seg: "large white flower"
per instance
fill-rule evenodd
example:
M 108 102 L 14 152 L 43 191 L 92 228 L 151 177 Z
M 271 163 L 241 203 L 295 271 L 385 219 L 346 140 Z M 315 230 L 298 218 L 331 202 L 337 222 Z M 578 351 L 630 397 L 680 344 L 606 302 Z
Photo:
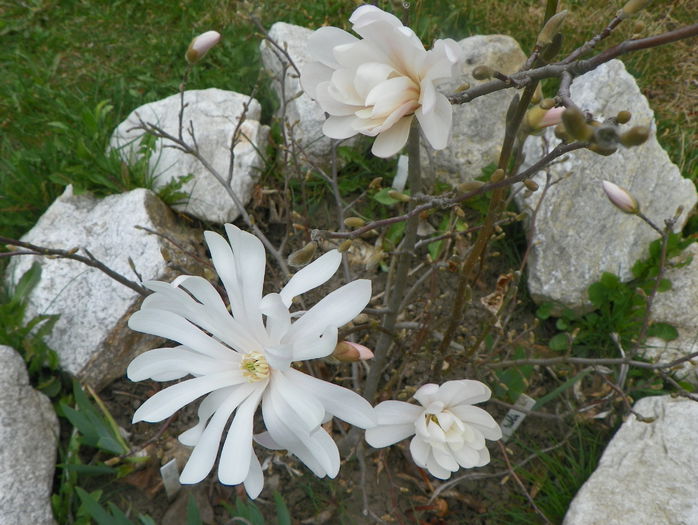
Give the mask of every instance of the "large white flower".
M 461 467 L 468 468 L 483 466 L 491 460 L 484 439 L 497 440 L 502 436 L 500 427 L 486 411 L 471 404 L 489 400 L 491 392 L 487 386 L 475 380 L 447 381 L 440 386 L 435 384 L 425 384 L 417 390 L 414 397 L 422 406 L 399 401 L 384 401 L 375 407 L 378 426 L 366 430 L 366 440 L 372 446 L 378 448 L 389 446 L 415 434 L 410 444 L 410 449 L 413 459 L 418 466 L 426 469 L 437 478 L 446 479 Z
M 323 132 L 331 138 L 344 139 L 359 133 L 377 137 L 371 150 L 376 156 L 387 157 L 396 153 L 406 144 L 412 119 L 416 116 L 427 139 L 434 149 L 444 149 L 447 144 L 452 122 L 452 106 L 444 95 L 436 91 L 434 83 L 437 79 L 450 78 L 461 60 L 462 51 L 456 42 L 450 39 L 436 41 L 432 49 L 427 51 L 412 30 L 402 25 L 398 18 L 371 5 L 364 5 L 355 10 L 350 18 L 355 32 L 364 39 L 359 39 L 337 27 L 323 27 L 313 33 L 308 44 L 309 53 L 315 61 L 304 66 L 301 72 L 301 81 L 304 89 L 330 116 L 323 125 Z
M 235 411 L 219 460 L 218 477 L 222 483 L 234 485 L 244 482 L 248 495 L 256 498 L 263 486 L 263 476 L 260 464 L 253 450 L 253 419 L 260 402 L 266 431 L 254 436 L 257 442 L 271 449 L 285 449 L 299 458 L 319 477 L 336 476 L 341 462 L 336 444 L 321 425 L 334 416 L 362 428 L 375 425 L 375 416 L 369 403 L 351 390 L 311 377 L 292 367 L 291 363 L 330 355 L 336 347 L 338 328 L 357 316 L 370 299 L 371 288 L 369 280 L 356 280 L 332 292 L 304 313 L 289 313 L 293 298 L 326 282 L 336 272 L 342 257 L 336 250 L 328 252 L 294 275 L 280 292 L 262 296 L 265 267 L 265 249 L 256 237 L 231 225 L 225 225 L 230 243 L 214 232 L 204 233 L 213 262 L 229 297 L 231 314 L 213 286 L 200 276 L 180 276 L 172 284 L 153 281 L 144 284 L 154 292 L 145 299 L 141 309 L 129 319 L 129 328 L 176 341 L 181 346 L 151 350 L 137 357 L 128 367 L 128 377 L 133 380 L 171 381 L 189 375 L 194 377 L 164 389 L 147 400 L 134 414 L 133 421 L 159 422 L 199 397 L 207 395 L 198 407 L 199 423 L 179 436 L 181 443 L 195 447 L 180 477 L 181 483 L 197 483 L 208 475 L 217 457 L 224 427 Z

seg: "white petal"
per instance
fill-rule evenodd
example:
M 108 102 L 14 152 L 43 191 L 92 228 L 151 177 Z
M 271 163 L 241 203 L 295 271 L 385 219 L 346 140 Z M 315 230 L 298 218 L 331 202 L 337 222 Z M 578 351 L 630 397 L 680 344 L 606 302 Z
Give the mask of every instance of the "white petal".
M 334 326 L 328 326 L 320 336 L 308 339 L 294 341 L 292 345 L 292 354 L 290 358 L 294 361 L 301 361 L 326 357 L 332 353 L 336 347 L 338 338 L 338 329 Z
M 418 388 L 413 397 L 423 406 L 427 406 L 437 399 L 437 396 L 439 392 L 439 385 L 431 383 L 428 383 Z
M 136 410 L 133 417 L 133 423 L 140 421 L 157 422 L 167 418 L 182 407 L 203 395 L 217 389 L 246 382 L 241 371 L 236 370 L 222 372 L 188 380 L 166 388 L 155 394 Z
M 441 467 L 451 472 L 456 472 L 459 468 L 459 464 L 450 452 L 446 452 L 441 450 L 435 447 L 432 451 L 433 456 L 435 460 L 439 465 Z
M 502 436 L 501 429 L 498 423 L 493 419 L 491 415 L 481 408 L 470 405 L 459 405 L 450 407 L 450 411 L 464 422 L 470 425 L 482 433 L 485 438 L 491 440 L 499 440 Z
M 198 423 L 178 436 L 179 441 L 186 446 L 195 446 L 198 442 L 209 419 L 224 401 L 232 394 L 236 387 L 228 387 L 219 389 L 208 394 L 200 404 L 197 411 Z
M 448 381 L 441 385 L 439 393 L 439 399 L 443 400 L 448 406 L 465 405 L 469 405 L 488 400 L 491 395 L 491 390 L 484 384 L 475 380 L 459 380 L 455 381 Z
M 256 455 L 252 452 L 250 459 L 250 464 L 248 474 L 244 482 L 244 486 L 247 493 L 251 499 L 255 499 L 261 492 L 263 488 L 264 482 L 263 472 L 259 461 Z
M 393 400 L 388 400 L 378 404 L 375 408 L 376 417 L 380 425 L 387 425 L 412 424 L 423 414 L 423 408 L 406 402 Z
M 316 88 L 320 83 L 329 81 L 334 70 L 331 68 L 319 62 L 312 62 L 306 64 L 301 67 L 301 75 L 300 79 L 303 90 L 312 98 L 316 99 Z
M 364 309 L 371 297 L 371 284 L 369 280 L 362 279 L 351 282 L 330 293 L 308 311 L 290 327 L 282 342 L 290 342 L 309 338 L 320 335 L 330 326 L 340 327 L 352 320 Z
M 451 471 L 444 468 L 436 461 L 433 454 L 430 454 L 427 460 L 426 465 L 426 469 L 435 477 L 441 479 L 448 479 L 451 475 Z
M 326 411 L 342 420 L 360 428 L 370 428 L 376 424 L 376 418 L 373 407 L 360 395 L 348 389 L 313 377 L 294 369 L 289 369 L 283 374 L 298 387 L 316 397 L 322 404 Z
M 365 437 L 368 444 L 375 448 L 382 448 L 396 443 L 411 436 L 415 433 L 414 423 L 407 423 L 396 425 L 380 425 L 366 430 Z
M 452 119 L 452 106 L 446 97 L 442 94 L 436 92 L 435 97 L 435 103 L 432 111 L 426 112 L 420 108 L 415 113 L 425 136 L 431 146 L 436 150 L 444 149 L 448 144 L 448 140 L 450 135 Z
M 378 62 L 388 64 L 389 60 L 385 54 L 369 41 L 360 40 L 354 43 L 335 47 L 333 51 L 335 57 L 338 63 L 344 68 L 354 71 L 358 69 L 362 64 L 373 62 Z
M 452 449 L 456 459 L 461 466 L 465 468 L 471 468 L 477 466 L 480 461 L 480 453 L 472 448 L 467 446 L 464 446 L 458 449 Z M 487 450 L 486 448 L 483 450 Z
M 353 82 L 355 89 L 365 102 L 370 91 L 376 86 L 387 79 L 390 74 L 394 71 L 393 67 L 388 64 L 379 62 L 368 62 L 360 65 L 356 70 Z
M 230 307 L 234 317 L 239 320 L 244 320 L 242 295 L 237 274 L 237 270 L 231 246 L 222 236 L 217 233 L 210 231 L 205 231 L 204 236 L 211 255 L 211 259 L 214 265 L 217 274 L 224 286 L 230 303 Z
M 284 372 L 273 370 L 269 390 L 276 406 L 285 406 L 283 418 L 287 425 L 298 429 L 298 434 L 311 432 L 322 423 L 325 411 L 321 402 L 313 396 L 311 392 L 306 392 L 288 377 L 288 371 Z
M 356 105 L 344 102 L 349 102 L 348 97 L 333 94 L 332 85 L 330 82 L 321 82 L 316 89 L 316 99 L 318 103 L 325 112 L 334 116 L 346 116 L 353 115 L 357 109 L 362 109 Z
M 219 480 L 223 483 L 229 485 L 235 485 L 241 483 L 247 478 L 251 462 L 251 456 L 255 456 L 252 445 L 253 427 L 253 418 L 261 398 L 264 389 L 257 387 L 255 392 L 245 399 L 238 408 L 227 434 L 221 453 L 218 471 Z
M 360 121 L 353 115 L 351 116 L 331 116 L 324 122 L 322 130 L 327 137 L 337 139 L 339 140 L 348 138 L 356 135 L 358 131 L 354 128 L 354 124 Z
M 253 436 L 255 442 L 264 447 L 271 450 L 283 450 L 284 448 L 275 442 L 268 431 L 265 431 L 260 433 Z
M 222 432 L 231 414 L 238 406 L 251 393 L 253 386 L 249 384 L 245 384 L 236 389 L 223 402 L 218 408 L 203 432 L 187 463 L 180 476 L 180 482 L 186 484 L 198 483 L 208 475 L 214 463 L 218 453 Z
M 388 79 L 374 87 L 368 94 L 365 102 L 366 106 L 373 106 L 373 117 L 378 118 L 385 117 L 391 113 L 398 107 L 410 100 L 418 100 L 418 86 L 408 77 L 401 76 Z
M 297 272 L 282 289 L 279 293 L 284 303 L 287 308 L 291 306 L 293 298 L 319 286 L 328 281 L 335 273 L 341 264 L 342 256 L 337 250 L 331 250 L 321 256 L 310 264 Z
M 403 118 L 387 130 L 379 134 L 374 143 L 371 151 L 376 157 L 386 158 L 396 154 L 405 146 L 408 138 L 411 124 L 413 117 L 409 116 Z
M 476 467 L 480 467 L 485 465 L 489 463 L 490 461 L 490 455 L 489 450 L 485 447 L 478 451 L 479 455 L 478 461 L 475 465 Z
M 358 39 L 345 31 L 335 27 L 328 26 L 322 27 L 312 33 L 308 39 L 307 46 L 308 52 L 313 59 L 318 61 L 331 68 L 336 69 L 340 67 L 331 51 L 337 46 L 355 43 Z
M 128 326 L 133 330 L 173 340 L 195 351 L 227 363 L 233 363 L 239 360 L 239 354 L 207 335 L 181 316 L 167 311 L 152 309 L 146 309 L 135 312 L 129 319 Z
M 265 296 L 260 303 L 260 312 L 267 316 L 266 327 L 270 342 L 274 343 L 278 342 L 285 333 L 291 324 L 291 318 L 288 309 L 283 300 L 280 294 L 272 293 Z
M 148 351 L 136 357 L 129 365 L 127 369 L 127 376 L 132 381 L 138 381 L 159 376 L 165 373 L 181 374 L 177 378 L 189 374 L 197 376 L 214 373 L 220 370 L 220 361 L 192 351 L 183 346 L 173 348 L 161 348 Z
M 415 436 L 410 443 L 410 452 L 415 463 L 421 468 L 425 468 L 428 460 L 431 453 L 431 449 L 430 445 L 419 436 Z

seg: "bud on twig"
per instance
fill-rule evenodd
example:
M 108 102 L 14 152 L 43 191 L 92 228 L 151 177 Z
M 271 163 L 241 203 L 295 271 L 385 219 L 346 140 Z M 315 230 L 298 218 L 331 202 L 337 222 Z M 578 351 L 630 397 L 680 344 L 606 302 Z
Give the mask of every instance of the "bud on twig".
M 578 107 L 569 107 L 562 113 L 562 121 L 567 131 L 574 139 L 582 141 L 588 141 L 591 137 L 593 133 L 593 129 L 587 124 L 585 115 Z
M 315 253 L 316 249 L 316 245 L 314 242 L 310 242 L 302 248 L 292 253 L 288 257 L 288 265 L 295 267 L 300 267 L 304 266 L 310 262 Z
M 346 252 L 351 246 L 352 244 L 352 239 L 347 239 L 340 244 L 337 249 L 340 253 Z
M 615 118 L 617 123 L 620 124 L 625 124 L 630 121 L 632 115 L 629 111 L 623 110 L 624 111 L 619 111 Z
M 635 126 L 620 136 L 620 141 L 623 146 L 627 147 L 631 147 L 640 145 L 646 142 L 650 135 L 650 131 L 648 127 L 644 126 Z
M 628 192 L 615 184 L 608 181 L 603 181 L 602 184 L 604 190 L 608 198 L 617 208 L 626 213 L 631 214 L 638 214 L 640 210 L 639 202 Z
M 340 341 L 337 345 L 332 355 L 336 360 L 343 362 L 355 362 L 370 359 L 374 357 L 373 352 L 365 346 L 349 341 Z
M 388 196 L 393 199 L 402 202 L 408 202 L 411 200 L 410 196 L 395 190 L 391 190 L 388 192 Z
M 462 193 L 466 193 L 477 190 L 485 184 L 481 181 L 465 181 L 457 186 L 457 190 Z
M 472 75 L 474 79 L 479 80 L 486 80 L 492 77 L 494 73 L 494 70 L 488 66 L 484 65 L 480 65 L 475 67 L 472 71 Z
M 492 173 L 492 174 L 490 178 L 491 182 L 498 182 L 504 179 L 505 173 L 503 169 L 499 168 Z
M 346 227 L 353 228 L 358 228 L 362 227 L 365 223 L 365 222 L 362 218 L 358 217 L 349 217 L 344 219 L 344 223 Z
M 208 31 L 199 35 L 192 40 L 185 54 L 186 61 L 190 64 L 194 64 L 204 57 L 208 51 L 220 41 L 221 35 L 215 31 Z
M 555 35 L 557 34 L 568 12 L 567 10 L 563 10 L 550 18 L 545 24 L 543 28 L 540 32 L 535 46 L 542 47 L 551 44 Z
M 633 16 L 638 13 L 650 4 L 651 0 L 628 0 L 628 1 L 621 10 L 618 11 L 616 16 L 623 19 Z
M 539 189 L 539 185 L 534 181 L 530 179 L 524 179 L 523 182 L 524 186 L 531 192 L 535 192 Z
M 541 60 L 546 63 L 550 62 L 557 56 L 560 51 L 562 47 L 563 37 L 562 33 L 556 33 L 553 37 L 552 42 L 543 49 L 540 55 Z

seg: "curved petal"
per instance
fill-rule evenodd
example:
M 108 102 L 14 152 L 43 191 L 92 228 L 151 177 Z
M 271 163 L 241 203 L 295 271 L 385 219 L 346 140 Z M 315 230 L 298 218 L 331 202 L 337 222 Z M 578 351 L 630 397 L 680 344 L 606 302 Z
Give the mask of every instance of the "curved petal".
M 433 454 L 430 454 L 427 460 L 426 464 L 426 468 L 430 473 L 433 476 L 440 479 L 449 479 L 451 475 L 451 471 L 444 468 L 437 462 Z
M 141 421 L 158 422 L 168 417 L 184 406 L 205 394 L 217 389 L 246 382 L 241 371 L 235 370 L 233 371 L 225 371 L 185 381 L 164 389 L 152 396 L 137 409 L 133 417 L 133 423 Z
M 284 372 L 285 376 L 299 388 L 315 396 L 323 405 L 326 411 L 344 421 L 360 428 L 369 428 L 375 426 L 377 422 L 373 407 L 363 397 L 348 389 L 313 377 L 294 369 L 290 369 Z
M 355 128 L 354 124 L 359 122 L 358 118 L 352 115 L 350 116 L 331 116 L 324 122 L 322 130 L 324 134 L 330 138 L 337 139 L 339 140 L 349 138 L 357 134 L 358 132 Z
M 181 443 L 187 446 L 195 446 L 198 442 L 208 421 L 221 404 L 232 394 L 236 387 L 227 387 L 219 389 L 208 394 L 200 404 L 197 411 L 197 415 L 199 420 L 197 424 L 179 435 L 178 438 Z
M 352 320 L 362 311 L 369 301 L 371 296 L 371 284 L 369 280 L 361 279 L 349 283 L 330 293 L 308 311 L 290 327 L 283 339 L 282 342 L 292 342 L 318 336 L 324 332 L 328 326 L 340 327 Z
M 454 415 L 480 432 L 486 439 L 493 440 L 499 440 L 502 436 L 501 428 L 498 423 L 493 419 L 491 415 L 484 410 L 478 407 L 470 405 L 458 405 L 449 409 Z
M 376 61 L 363 63 L 356 68 L 353 82 L 356 92 L 361 96 L 364 101 L 373 88 L 388 78 L 390 74 L 395 71 L 391 65 Z
M 380 402 L 374 409 L 379 425 L 413 424 L 421 416 L 424 410 L 423 408 L 406 402 L 393 400 Z
M 180 482 L 186 484 L 198 483 L 206 477 L 212 468 L 218 453 L 222 433 L 227 422 L 233 412 L 250 394 L 254 386 L 250 384 L 245 384 L 234 390 L 221 404 L 216 411 L 200 437 L 180 476 Z M 249 465 L 249 458 L 245 460 Z
M 320 83 L 329 81 L 332 75 L 333 69 L 319 62 L 311 62 L 302 66 L 300 80 L 302 88 L 311 98 L 316 99 L 316 88 Z
M 127 377 L 132 381 L 141 381 L 149 378 L 160 377 L 164 374 L 174 374 L 177 376 L 167 375 L 173 379 L 189 374 L 196 376 L 214 373 L 220 370 L 220 361 L 211 358 L 190 350 L 183 346 L 172 348 L 161 348 L 151 350 L 139 355 L 127 367 Z
M 354 36 L 341 29 L 330 26 L 322 27 L 312 33 L 308 39 L 307 46 L 308 53 L 312 58 L 333 69 L 337 69 L 341 66 L 337 62 L 332 52 L 335 47 L 356 42 L 358 39 Z
M 415 436 L 410 443 L 410 452 L 415 463 L 418 466 L 422 468 L 426 468 L 429 457 L 431 453 L 431 448 L 427 442 L 419 436 Z
M 338 335 L 338 328 L 334 326 L 328 326 L 325 330 L 319 337 L 300 341 L 294 341 L 292 345 L 292 353 L 290 357 L 292 361 L 301 361 L 326 357 L 333 353 L 337 345 Z
M 264 389 L 257 387 L 255 392 L 248 396 L 239 406 L 227 434 L 221 453 L 218 470 L 218 477 L 221 482 L 228 485 L 235 485 L 243 482 L 247 478 L 251 464 L 251 457 L 255 455 L 252 447 L 253 431 L 253 419 Z
M 234 363 L 239 360 L 239 354 L 207 335 L 181 316 L 164 310 L 146 309 L 135 312 L 128 321 L 128 326 L 133 330 L 173 340 L 197 352 L 228 363 Z
M 287 425 L 297 429 L 297 434 L 309 433 L 321 424 L 325 413 L 322 403 L 310 393 L 305 391 L 288 378 L 287 372 L 273 370 L 268 390 L 277 406 L 285 406 L 284 413 L 284 419 Z
M 363 107 L 350 103 L 346 103 L 348 97 L 335 96 L 332 92 L 333 85 L 329 82 L 321 82 L 316 89 L 316 100 L 323 110 L 327 113 L 334 116 L 346 116 L 353 115 L 357 110 Z
M 271 344 L 278 342 L 285 333 L 291 324 L 291 319 L 289 311 L 280 294 L 272 293 L 265 296 L 260 303 L 260 312 L 267 316 L 266 327 Z
M 291 306 L 293 298 L 319 286 L 325 283 L 335 274 L 341 263 L 342 257 L 340 253 L 336 250 L 332 250 L 327 252 L 311 263 L 294 274 L 288 282 L 279 293 L 282 299 L 284 304 L 287 308 Z
M 437 399 L 438 394 L 439 390 L 439 385 L 433 383 L 429 383 L 421 386 L 417 390 L 413 396 L 421 405 L 425 407 L 427 406 Z
M 444 149 L 448 144 L 448 140 L 450 135 L 452 120 L 452 106 L 446 97 L 440 93 L 435 93 L 435 101 L 432 111 L 426 112 L 420 107 L 415 113 L 424 134 L 424 135 L 433 149 L 438 150 Z
M 433 456 L 436 462 L 439 466 L 448 471 L 453 472 L 457 471 L 459 467 L 458 463 L 452 454 L 448 451 L 444 451 L 437 448 L 433 448 L 432 451 Z
M 405 146 L 409 135 L 410 127 L 413 118 L 411 115 L 403 118 L 387 130 L 379 134 L 374 143 L 371 152 L 378 157 L 386 158 L 396 154 Z
M 375 448 L 382 448 L 396 443 L 411 436 L 415 433 L 414 423 L 407 423 L 396 425 L 380 425 L 366 430 L 365 437 L 368 444 Z
M 470 405 L 482 402 L 488 400 L 491 396 L 491 390 L 484 384 L 479 381 L 473 380 L 455 380 L 453 381 L 448 381 L 441 385 L 439 392 L 439 399 L 444 401 L 447 406 L 465 405 Z
M 480 461 L 480 453 L 472 448 L 467 446 L 464 446 L 456 449 L 452 449 L 454 455 L 459 465 L 465 468 L 471 468 L 477 466 Z
M 247 476 L 244 481 L 244 486 L 247 493 L 251 499 L 255 499 L 261 492 L 263 488 L 264 482 L 263 472 L 259 460 L 253 451 L 250 458 L 250 464 Z

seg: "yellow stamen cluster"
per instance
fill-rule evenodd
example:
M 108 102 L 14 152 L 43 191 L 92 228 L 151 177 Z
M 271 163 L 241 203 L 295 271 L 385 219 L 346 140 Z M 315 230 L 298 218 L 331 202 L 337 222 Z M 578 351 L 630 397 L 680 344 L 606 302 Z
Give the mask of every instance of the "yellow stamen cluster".
M 270 369 L 268 362 L 263 354 L 255 351 L 248 354 L 241 360 L 240 366 L 243 372 L 243 375 L 247 378 L 248 382 L 254 382 L 263 380 L 269 377 Z

